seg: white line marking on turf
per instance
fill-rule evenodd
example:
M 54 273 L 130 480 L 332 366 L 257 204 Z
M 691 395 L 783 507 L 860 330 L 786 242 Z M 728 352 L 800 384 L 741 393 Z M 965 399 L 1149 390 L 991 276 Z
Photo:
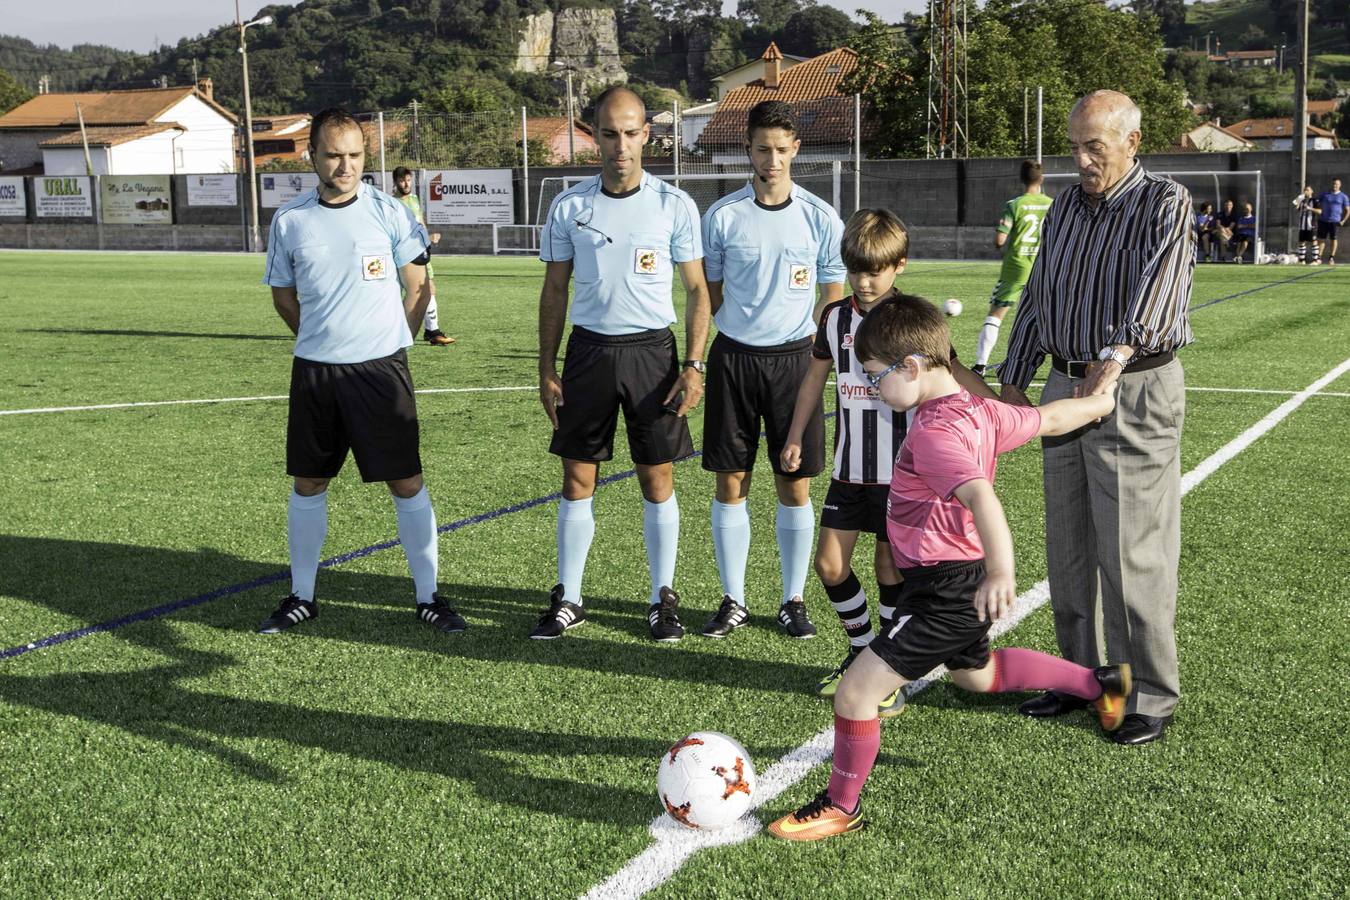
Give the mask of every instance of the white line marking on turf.
M 699 832 L 686 829 L 660 814 L 648 828 L 655 842 L 605 881 L 591 889 L 582 900 L 615 900 L 640 897 L 671 878 L 692 854 L 702 848 L 740 843 L 755 837 L 764 827 L 755 816 L 748 814 L 732 826 L 719 832 Z M 1295 395 L 1206 459 L 1181 479 L 1181 493 L 1183 497 L 1221 467 L 1255 442 L 1328 384 L 1350 370 L 1348 359 Z M 832 756 L 834 729 L 829 726 L 770 766 L 761 775 L 751 811 L 774 799 Z M 1009 615 L 995 623 L 990 632 L 991 640 L 1007 632 L 1050 599 L 1048 580 L 1042 580 L 1018 597 Z M 941 667 L 905 688 L 906 698 L 914 696 L 945 676 L 945 668 Z
M 0 415 L 18 415 L 123 409 L 180 405 L 199 405 L 286 400 L 289 395 L 262 395 L 260 396 L 134 402 L 76 406 L 0 410 Z M 536 391 L 538 386 L 491 386 L 481 387 L 420 389 L 414 392 L 419 395 L 443 394 Z

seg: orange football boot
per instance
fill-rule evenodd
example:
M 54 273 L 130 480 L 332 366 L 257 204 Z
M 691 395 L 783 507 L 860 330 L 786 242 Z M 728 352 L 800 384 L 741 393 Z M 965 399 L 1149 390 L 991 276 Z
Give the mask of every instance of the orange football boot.
M 1104 666 L 1094 669 L 1094 675 L 1102 687 L 1103 692 L 1101 696 L 1092 702 L 1104 732 L 1114 732 L 1120 728 L 1125 716 L 1127 701 L 1132 689 L 1131 668 L 1128 663 L 1117 666 Z
M 822 791 L 809 803 L 796 811 L 781 818 L 768 826 L 769 833 L 778 838 L 791 841 L 813 841 L 860 830 L 867 825 L 861 814 L 861 803 L 852 814 L 844 812 L 832 803 L 827 792 Z

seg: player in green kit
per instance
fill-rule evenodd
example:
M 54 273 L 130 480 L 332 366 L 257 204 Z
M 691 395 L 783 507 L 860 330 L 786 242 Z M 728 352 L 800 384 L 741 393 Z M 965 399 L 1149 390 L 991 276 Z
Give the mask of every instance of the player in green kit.
M 417 195 L 413 188 L 413 172 L 405 166 L 398 166 L 393 173 L 395 191 L 394 196 L 412 212 L 414 219 L 425 227 L 426 224 Z M 445 346 L 455 343 L 456 339 L 445 334 L 438 326 L 438 310 L 436 301 L 432 267 L 426 266 L 428 283 L 432 294 L 423 321 L 424 338 L 433 346 Z M 440 237 L 439 233 L 431 233 L 433 246 L 439 242 Z
M 984 376 L 989 359 L 996 344 L 1002 321 L 1008 310 L 1016 305 L 1027 282 L 1040 245 L 1040 228 L 1052 201 L 1042 190 L 1043 174 L 1041 163 L 1026 159 L 1021 165 L 1020 180 L 1025 188 L 1023 194 L 1006 203 L 996 231 L 995 246 L 1004 252 L 1000 276 L 991 296 L 989 312 L 978 336 L 976 362 L 970 369 L 977 375 Z

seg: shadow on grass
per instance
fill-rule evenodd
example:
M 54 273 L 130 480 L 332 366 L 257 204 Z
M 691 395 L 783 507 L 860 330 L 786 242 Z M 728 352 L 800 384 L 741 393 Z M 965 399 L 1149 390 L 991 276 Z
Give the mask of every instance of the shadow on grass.
M 230 745 L 240 741 L 268 738 L 467 781 L 486 799 L 561 816 L 624 824 L 642 824 L 653 816 L 650 794 L 605 783 L 584 783 L 516 769 L 504 755 L 523 753 L 552 759 L 610 755 L 653 761 L 667 748 L 667 735 L 655 740 L 625 736 L 621 709 L 614 709 L 615 727 L 610 737 L 452 721 L 456 688 L 453 678 L 436 684 L 445 694 L 446 721 L 304 708 L 287 702 L 236 697 L 201 689 L 202 679 L 229 681 L 229 670 L 258 664 L 266 652 L 236 654 L 190 647 L 166 618 L 151 618 L 108 630 L 111 636 L 169 661 L 125 671 L 66 671 L 32 676 L 0 672 L 0 698 L 10 704 L 109 725 L 169 745 L 209 754 L 246 776 L 263 781 L 285 780 L 287 773 Z M 289 586 L 282 577 L 268 593 L 258 588 L 172 612 L 173 620 L 237 633 L 236 642 L 285 642 L 287 653 L 302 654 L 313 642 L 334 641 L 520 667 L 522 688 L 506 703 L 549 704 L 591 672 L 651 678 L 651 683 L 634 687 L 633 703 L 652 703 L 665 682 L 681 682 L 716 691 L 745 690 L 802 696 L 821 674 L 817 667 L 731 654 L 750 642 L 711 642 L 691 634 L 682 646 L 655 644 L 648 637 L 643 601 L 588 598 L 590 635 L 573 633 L 552 642 L 526 638 L 544 603 L 544 591 L 464 585 L 443 586 L 471 622 L 466 634 L 446 635 L 419 623 L 413 613 L 410 579 L 335 569 L 320 573 L 321 616 L 294 631 L 271 637 L 251 634 Z M 24 600 L 90 624 L 117 619 L 181 597 L 205 596 L 222 584 L 240 585 L 280 576 L 277 566 L 207 550 L 192 552 L 56 539 L 0 536 L 0 595 Z M 774 760 L 792 748 L 756 744 L 757 757 Z M 74 647 L 56 647 L 35 652 L 71 653 Z M 70 669 L 81 665 L 83 657 L 71 656 Z M 24 639 L 7 633 L 5 645 Z
M 293 342 L 295 339 L 293 335 L 276 334 L 272 335 L 254 334 L 139 330 L 123 329 L 53 329 L 17 329 L 21 333 L 30 333 L 59 335 L 65 338 L 85 336 L 167 337 L 174 338 L 198 338 L 228 340 L 282 341 Z

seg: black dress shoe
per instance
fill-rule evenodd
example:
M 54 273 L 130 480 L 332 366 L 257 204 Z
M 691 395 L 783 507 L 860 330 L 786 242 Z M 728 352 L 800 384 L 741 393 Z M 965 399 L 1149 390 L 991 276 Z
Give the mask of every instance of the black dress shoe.
M 1120 728 L 1110 736 L 1116 743 L 1126 745 L 1139 745 L 1162 739 L 1167 726 L 1171 721 L 1172 716 L 1158 717 L 1135 713 L 1126 715 Z
M 1046 718 L 1059 716 L 1077 710 L 1087 708 L 1089 701 L 1072 696 L 1061 695 L 1048 690 L 1039 696 L 1023 702 L 1018 709 L 1021 714 L 1035 718 Z

